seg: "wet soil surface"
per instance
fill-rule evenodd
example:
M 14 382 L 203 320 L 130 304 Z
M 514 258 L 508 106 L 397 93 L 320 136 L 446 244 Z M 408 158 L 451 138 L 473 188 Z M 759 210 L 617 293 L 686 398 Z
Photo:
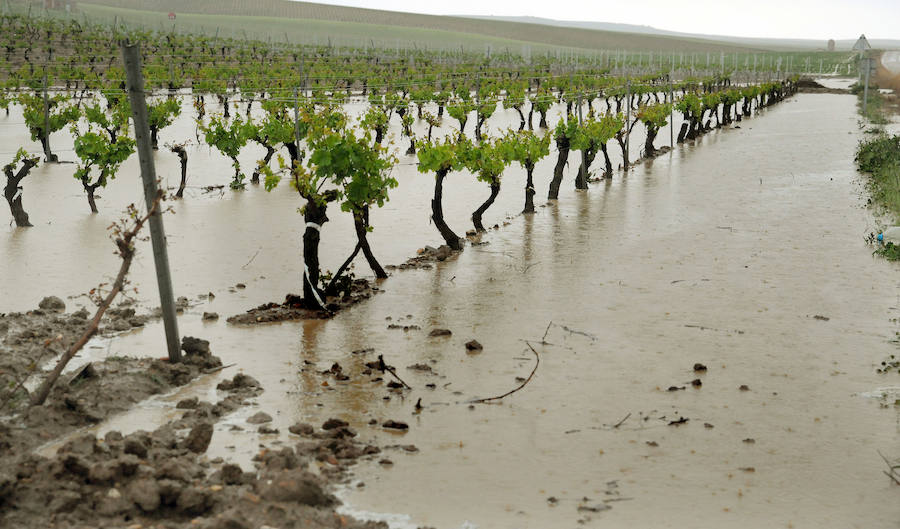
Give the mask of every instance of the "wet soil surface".
M 354 279 L 347 294 L 339 296 L 326 296 L 323 300 L 325 307 L 318 310 L 303 308 L 303 300 L 301 296 L 288 294 L 284 302 L 279 304 L 270 302 L 249 310 L 245 313 L 229 317 L 226 322 L 234 324 L 252 324 L 309 319 L 325 319 L 333 317 L 336 313 L 368 299 L 378 292 L 379 288 L 365 279 Z
M 354 440 L 357 434 L 342 422 L 326 422 L 321 429 L 299 422 L 288 430 L 303 439 L 297 446 L 259 447 L 252 472 L 205 454 L 214 434 L 214 424 L 242 407 L 264 391 L 257 380 L 241 373 L 219 382 L 216 389 L 223 397 L 214 404 L 194 398 L 180 399 L 174 407 L 184 414 L 150 432 L 139 430 L 125 435 L 112 429 L 100 437 L 85 430 L 133 408 L 140 401 L 190 383 L 200 375 L 218 372 L 224 368 L 219 358 L 211 354 L 208 341 L 185 337 L 183 363 L 171 364 L 165 359 L 114 358 L 88 363 L 60 378 L 44 405 L 28 407 L 28 378 L 42 361 L 54 360 L 58 352 L 54 347 L 67 348 L 87 325 L 85 310 L 66 315 L 64 301 L 51 296 L 42 301 L 40 308 L 29 312 L 0 315 L 0 329 L 4 337 L 0 351 L 1 404 L 0 435 L 0 526 L 21 528 L 132 527 L 168 527 L 249 528 L 253 527 L 374 528 L 382 524 L 358 522 L 333 511 L 340 502 L 326 491 L 330 485 L 344 478 L 347 468 L 363 457 L 375 457 L 381 449 Z M 246 420 L 248 425 L 263 433 L 278 434 L 269 415 L 260 411 Z M 135 317 L 131 309 L 113 308 L 110 322 Z M 47 457 L 39 446 L 57 444 Z
M 266 526 L 289 528 L 378 528 L 384 524 L 359 522 L 333 512 L 339 501 L 326 491 L 328 484 L 337 479 L 359 458 L 376 456 L 380 449 L 354 441 L 356 433 L 345 427 L 336 428 L 326 423 L 322 430 L 303 423 L 290 428 L 303 439 L 297 446 L 270 450 L 263 447 L 254 459 L 254 471 L 246 471 L 219 458 L 209 459 L 205 455 L 214 431 L 213 423 L 262 391 L 257 381 L 241 373 L 218 385 L 226 396 L 216 404 L 188 399 L 177 404 L 186 411 L 182 417 L 150 432 L 140 430 L 123 436 L 119 431 L 109 431 L 100 439 L 91 434 L 80 435 L 62 445 L 49 459 L 23 451 L 6 452 L 0 466 L 0 521 L 6 527 L 29 528 L 60 527 L 151 527 L 252 528 Z M 272 419 L 260 412 L 251 423 L 264 424 Z M 325 465 L 319 472 L 316 461 Z

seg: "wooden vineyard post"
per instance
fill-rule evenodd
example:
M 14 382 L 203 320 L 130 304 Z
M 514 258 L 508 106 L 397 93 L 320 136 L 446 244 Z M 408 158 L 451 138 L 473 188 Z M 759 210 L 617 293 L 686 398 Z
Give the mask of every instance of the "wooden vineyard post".
M 628 171 L 628 159 L 630 154 L 629 150 L 630 140 L 630 125 L 632 101 L 630 79 L 626 79 L 626 100 L 627 104 L 626 111 L 625 134 L 625 156 L 623 160 L 624 171 Z
M 138 44 L 122 43 L 123 60 L 126 73 L 127 88 L 132 110 L 137 148 L 139 158 L 145 198 L 148 211 L 152 209 L 161 192 L 158 188 L 148 122 L 148 112 L 145 98 L 143 77 L 141 72 L 140 51 Z M 180 345 L 174 296 L 167 252 L 167 246 L 161 211 L 157 208 L 149 220 L 152 244 L 167 345 L 169 361 L 175 364 L 181 360 Z
M 672 82 L 672 78 L 674 77 L 674 70 L 669 75 L 669 94 L 670 116 L 669 124 L 670 126 L 670 149 L 674 147 L 674 94 Z
M 50 144 L 50 114 L 48 92 L 48 80 L 46 72 L 43 77 L 43 103 L 44 125 L 44 145 L 45 163 L 51 163 L 57 161 L 56 157 L 51 153 Z
M 865 66 L 865 82 L 864 86 L 863 109 L 863 117 L 866 118 L 868 94 L 869 88 L 869 84 L 870 74 L 872 67 L 871 58 L 866 57 L 861 61 Z

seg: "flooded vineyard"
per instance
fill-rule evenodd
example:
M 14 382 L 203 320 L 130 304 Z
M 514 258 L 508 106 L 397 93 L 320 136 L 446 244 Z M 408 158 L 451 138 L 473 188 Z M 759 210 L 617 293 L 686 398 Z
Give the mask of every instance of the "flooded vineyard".
M 165 218 L 176 294 L 189 300 L 178 321 L 182 335 L 203 337 L 227 367 L 91 427 L 91 433 L 148 431 L 180 415 L 174 404 L 190 397 L 216 402 L 218 383 L 242 371 L 258 379 L 264 391 L 216 425 L 206 457 L 234 461 L 249 471 L 260 451 L 296 444 L 291 425 L 339 419 L 382 452 L 357 464 L 335 492 L 343 502 L 338 512 L 361 520 L 386 521 L 391 528 L 642 527 L 734 527 L 751 520 L 760 527 L 894 527 L 900 513 L 880 452 L 895 458 L 899 420 L 895 376 L 876 374 L 880 362 L 897 352 L 898 284 L 895 265 L 873 258 L 863 238 L 877 227 L 851 155 L 860 137 L 854 97 L 805 93 L 628 170 L 574 191 L 575 162 L 570 160 L 559 201 L 545 201 L 556 152 L 543 160 L 535 170 L 537 214 L 521 215 L 525 173 L 512 165 L 505 173 L 499 197 L 483 223 L 494 226 L 461 253 L 427 268 L 393 269 L 373 297 L 328 319 L 249 326 L 227 324 L 225 318 L 300 289 L 302 205 L 293 189 L 207 190 L 228 180 L 231 169 L 227 158 L 195 145 L 190 149 L 189 190 Z M 80 295 L 113 273 L 117 261 L 104 228 L 140 193 L 134 156 L 98 201 L 101 213 L 90 216 L 71 164 L 43 165 L 33 171 L 24 194 L 35 229 L 6 229 L 0 242 L 2 310 L 30 310 L 47 294 L 67 298 L 68 311 L 88 303 Z M 442 242 L 429 221 L 433 176 L 417 172 L 415 156 L 401 156 L 393 174 L 400 184 L 385 207 L 372 211 L 372 248 L 384 264 L 400 264 L 422 247 Z M 143 328 L 94 338 L 68 369 L 119 356 L 163 356 L 163 325 L 153 320 Z M 487 196 L 487 186 L 463 171 L 448 176 L 444 197 L 447 222 L 460 233 L 470 228 L 471 208 Z M 322 232 L 322 269 L 336 269 L 355 244 L 352 219 L 335 208 Z M 141 243 L 131 278 L 139 308 L 150 311 L 157 299 L 149 243 Z M 27 140 L 15 110 L 0 121 L 4 146 Z M 155 154 L 158 172 L 169 187 L 177 184 L 178 158 L 162 150 Z M 369 366 L 380 354 L 409 388 L 390 389 Z M 193 137 L 193 122 L 184 115 L 163 135 Z M 62 160 L 73 159 L 71 140 L 61 133 L 52 141 Z M 514 111 L 490 120 L 494 134 L 519 121 Z M 273 417 L 266 434 L 246 421 L 261 410 Z M 381 427 L 389 420 L 408 424 L 407 431 Z M 39 448 L 48 455 L 72 436 Z M 480 404 L 472 401 L 501 395 L 521 387 L 504 398 Z M 663 128 L 656 144 L 668 144 L 669 128 Z M 369 273 L 360 257 L 356 274 Z M 565 110 L 553 107 L 552 124 Z

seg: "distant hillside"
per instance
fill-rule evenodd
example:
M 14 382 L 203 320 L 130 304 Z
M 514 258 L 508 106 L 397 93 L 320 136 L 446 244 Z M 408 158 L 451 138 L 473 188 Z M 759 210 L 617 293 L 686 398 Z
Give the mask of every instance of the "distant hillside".
M 722 43 L 759 49 L 785 51 L 794 50 L 810 50 L 825 49 L 827 44 L 826 40 L 802 39 L 774 39 L 686 33 L 660 29 L 650 26 L 603 22 L 558 20 L 537 17 L 481 16 L 470 16 L 475 19 L 547 25 L 555 27 L 565 27 L 615 32 L 620 32 L 682 38 L 710 40 Z M 900 40 L 890 39 L 868 39 L 872 46 L 879 49 L 900 49 Z M 857 39 L 840 39 L 836 41 L 836 50 L 849 51 Z
M 80 3 L 80 9 L 87 12 L 94 5 L 156 13 L 192 14 L 241 17 L 237 24 L 250 24 L 255 17 L 270 17 L 284 21 L 288 19 L 311 22 L 340 23 L 327 28 L 335 38 L 370 38 L 382 41 L 394 38 L 394 29 L 403 30 L 398 38 L 409 38 L 411 34 L 428 44 L 431 31 L 470 36 L 466 40 L 495 39 L 510 43 L 530 43 L 535 45 L 592 50 L 675 51 L 716 52 L 723 51 L 727 53 L 751 51 L 751 47 L 690 37 L 656 35 L 580 28 L 563 27 L 523 22 L 426 15 L 282 0 L 92 0 L 90 4 Z

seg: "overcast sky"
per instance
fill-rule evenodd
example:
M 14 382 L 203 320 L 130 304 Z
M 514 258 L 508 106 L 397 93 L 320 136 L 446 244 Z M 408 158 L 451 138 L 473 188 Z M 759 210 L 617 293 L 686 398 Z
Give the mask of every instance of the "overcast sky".
M 312 0 L 331 4 L 433 14 L 532 16 L 565 20 L 609 22 L 645 25 L 668 30 L 695 33 L 772 38 L 845 39 L 857 38 L 862 32 L 870 38 L 900 39 L 900 0 L 689 0 L 685 1 L 671 0 L 590 1 L 578 0 L 453 0 L 446 2 L 414 0 Z

